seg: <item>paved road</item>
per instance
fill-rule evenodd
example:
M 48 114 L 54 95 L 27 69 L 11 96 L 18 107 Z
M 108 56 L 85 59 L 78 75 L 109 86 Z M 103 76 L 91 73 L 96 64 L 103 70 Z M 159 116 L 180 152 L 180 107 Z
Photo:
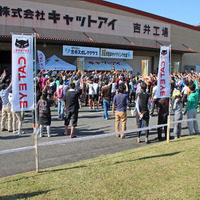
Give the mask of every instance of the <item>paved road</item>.
M 79 161 L 100 156 L 134 148 L 137 148 L 146 145 L 145 142 L 139 143 L 141 144 L 136 143 L 136 133 L 134 133 L 127 139 L 120 139 L 113 136 L 105 138 L 91 140 L 71 143 L 39 147 L 39 168 L 42 169 L 50 167 Z M 114 125 L 115 123 L 114 118 L 111 114 L 111 110 L 109 113 L 110 119 L 106 120 L 101 117 L 102 116 L 103 108 L 98 112 L 94 111 L 90 113 L 88 107 L 81 107 L 79 114 L 79 120 L 77 129 L 75 130 L 75 134 L 79 137 L 83 137 L 102 134 L 111 133 L 115 131 Z M 33 149 L 24 151 L 0 155 L 0 177 L 3 177 L 20 173 L 35 170 L 35 151 Z M 26 133 L 22 135 L 15 135 L 12 133 L 4 132 L 0 132 L 0 151 L 10 149 L 34 145 L 34 137 L 32 133 L 31 113 L 27 111 L 25 118 L 29 122 L 23 124 L 23 129 Z M 64 131 L 64 122 L 57 119 L 57 115 L 56 108 L 52 108 L 52 123 L 51 130 L 52 136 L 51 138 L 45 137 L 37 139 L 39 143 L 42 142 L 60 140 L 70 138 L 68 136 L 63 135 Z M 130 111 L 128 111 L 127 130 L 131 130 L 136 128 L 136 122 L 135 117 L 132 117 Z M 150 136 L 151 144 L 158 142 L 155 138 L 158 136 L 156 130 L 150 130 Z M 150 126 L 157 124 L 157 117 L 155 116 L 150 119 Z M 187 125 L 183 124 L 182 134 L 187 136 L 188 132 Z M 144 141 L 144 136 L 140 137 Z

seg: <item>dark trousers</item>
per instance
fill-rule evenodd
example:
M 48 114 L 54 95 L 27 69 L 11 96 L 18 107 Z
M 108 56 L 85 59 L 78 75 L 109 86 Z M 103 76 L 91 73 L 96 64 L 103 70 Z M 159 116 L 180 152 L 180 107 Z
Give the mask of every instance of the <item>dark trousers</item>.
M 133 103 L 132 102 L 132 99 L 134 104 L 135 102 L 135 97 L 136 93 L 135 92 L 131 92 L 129 96 L 130 96 L 129 99 L 129 104 Z
M 185 104 L 187 101 L 187 94 L 183 94 L 182 100 L 183 106 L 184 109 Z
M 158 125 L 163 124 L 167 124 L 167 119 L 168 115 L 162 116 L 164 115 L 158 115 Z M 161 127 L 157 129 L 158 135 L 158 139 L 161 140 L 162 138 L 162 127 Z M 167 126 L 164 126 L 165 139 L 166 141 L 167 135 Z
M 85 101 L 85 106 L 87 106 L 88 102 L 88 94 L 86 94 Z
M 149 123 L 149 113 L 145 114 L 142 119 L 139 119 L 139 116 L 137 111 L 136 114 L 136 118 L 137 128 L 141 128 L 143 124 L 143 127 L 148 127 Z M 145 135 L 148 139 L 149 131 L 149 130 L 145 130 Z M 140 137 L 141 131 L 138 131 L 137 133 L 137 137 Z
M 152 115 L 154 113 L 155 105 L 159 104 L 158 103 L 158 100 L 160 99 L 153 99 L 152 105 L 151 106 L 151 110 L 150 114 Z

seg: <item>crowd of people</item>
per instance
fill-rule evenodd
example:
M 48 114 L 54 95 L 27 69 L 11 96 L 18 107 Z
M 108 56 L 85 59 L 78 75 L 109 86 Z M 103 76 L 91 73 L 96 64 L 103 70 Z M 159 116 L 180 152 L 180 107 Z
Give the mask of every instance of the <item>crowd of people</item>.
M 123 70 L 119 72 L 114 67 L 109 71 L 101 72 L 103 71 L 82 72 L 78 70 L 73 72 L 50 70 L 51 71 L 41 70 L 34 74 L 36 96 L 37 102 L 37 108 L 38 124 L 36 124 L 35 115 L 35 110 L 32 111 L 32 119 L 33 133 L 38 134 L 43 138 L 44 126 L 46 126 L 48 137 L 51 137 L 51 106 L 56 106 L 58 111 L 58 119 L 64 121 L 65 133 L 67 135 L 69 125 L 71 120 L 71 127 L 70 138 L 76 137 L 74 131 L 78 121 L 78 111 L 83 106 L 88 106 L 88 112 L 93 111 L 99 112 L 99 105 L 104 109 L 102 117 L 104 119 L 109 120 L 108 110 L 112 107 L 112 113 L 115 114 L 115 131 L 119 132 L 120 119 L 122 122 L 122 131 L 126 131 L 127 113 L 127 109 L 131 108 L 135 111 L 137 128 L 148 127 L 150 118 L 155 115 L 154 110 L 157 109 L 158 120 L 158 124 L 166 124 L 170 110 L 173 110 L 174 118 L 175 121 L 182 120 L 183 116 L 187 113 L 187 118 L 190 119 L 196 118 L 198 106 L 199 96 L 200 76 L 197 72 L 186 73 L 188 72 L 171 74 L 171 98 L 157 98 L 157 80 L 158 78 L 156 73 L 144 77 L 139 74 L 135 75 L 131 72 Z M 19 134 L 23 134 L 22 125 L 24 112 L 16 112 L 12 111 L 12 87 L 11 76 L 4 70 L 0 78 L 0 96 L 2 101 L 1 130 Z M 195 120 L 188 122 L 189 135 L 199 134 L 198 122 Z M 174 125 L 173 135 L 175 139 L 181 137 L 181 122 Z M 157 129 L 158 135 L 158 140 L 162 141 L 162 126 Z M 149 130 L 145 130 L 145 142 L 149 144 Z M 137 132 L 137 142 L 140 143 L 141 130 Z M 167 126 L 164 126 L 165 140 L 167 136 Z M 125 138 L 124 134 L 116 136 L 118 137 Z M 6 129 L 6 119 L 8 122 L 8 129 Z M 18 121 L 18 126 L 15 125 Z M 36 132 L 36 125 L 38 131 Z

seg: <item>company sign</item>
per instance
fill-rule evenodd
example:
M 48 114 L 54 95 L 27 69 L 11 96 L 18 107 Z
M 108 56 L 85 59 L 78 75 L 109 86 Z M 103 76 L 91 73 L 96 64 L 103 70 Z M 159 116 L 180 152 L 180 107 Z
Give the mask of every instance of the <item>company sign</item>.
M 99 48 L 86 47 L 78 46 L 68 46 L 64 45 L 63 48 L 63 56 L 71 56 L 86 57 L 98 57 L 100 56 L 99 52 Z
M 91 10 L 74 7 L 65 2 L 66 6 L 58 5 L 55 0 L 54 4 L 45 3 L 47 4 L 31 1 L 18 0 L 16 5 L 16 1 L 10 0 L 0 0 L 0 25 L 3 25 L 5 30 L 7 26 L 14 26 L 21 27 L 22 31 L 24 27 L 33 27 L 35 28 L 53 30 L 53 33 L 56 37 L 59 30 L 70 31 L 73 35 L 73 31 L 79 33 L 95 33 L 104 35 L 119 36 L 136 38 L 169 42 L 171 37 L 171 25 L 158 20 L 142 19 L 138 16 L 138 18 L 125 16 L 114 14 L 107 12 L 99 12 L 95 10 Z
M 101 57 L 104 58 L 109 58 L 124 59 L 133 59 L 133 51 L 120 50 L 112 49 L 101 49 Z

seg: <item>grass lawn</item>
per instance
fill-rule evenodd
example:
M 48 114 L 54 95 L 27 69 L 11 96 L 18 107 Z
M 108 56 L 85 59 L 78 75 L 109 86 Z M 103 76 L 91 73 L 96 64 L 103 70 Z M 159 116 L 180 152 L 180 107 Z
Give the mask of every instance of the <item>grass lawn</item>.
M 168 144 L 164 142 L 118 153 L 80 162 L 47 169 L 39 173 L 31 172 L 0 179 L 0 199 L 6 200 L 17 199 L 38 199 L 42 200 L 49 199 L 93 200 L 98 199 L 106 200 L 137 199 L 184 199 L 195 200 L 200 199 L 200 135 L 184 137 L 176 141 L 172 141 Z

